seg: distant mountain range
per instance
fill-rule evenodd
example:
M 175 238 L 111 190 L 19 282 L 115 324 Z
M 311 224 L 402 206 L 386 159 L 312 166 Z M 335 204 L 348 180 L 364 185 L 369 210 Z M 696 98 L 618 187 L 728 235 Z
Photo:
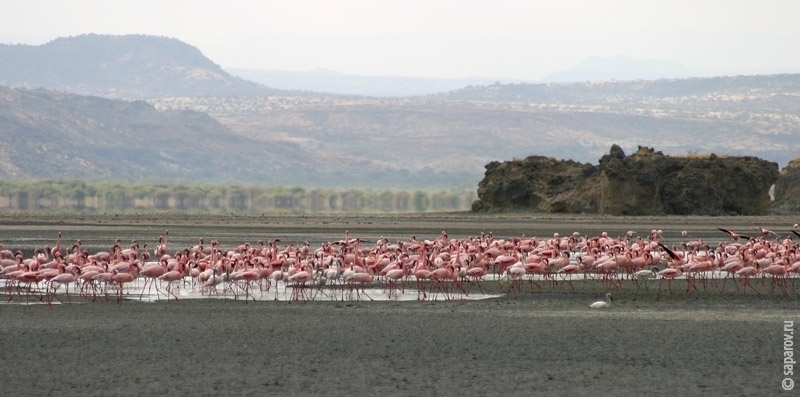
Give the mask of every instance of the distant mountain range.
M 570 83 L 477 84 L 431 95 L 376 97 L 282 90 L 234 77 L 186 43 L 164 37 L 85 35 L 59 39 L 41 46 L 0 46 L 0 84 L 15 88 L 0 88 L 0 180 L 63 179 L 248 183 L 291 186 L 474 189 L 482 177 L 487 163 L 537 155 L 594 163 L 615 144 L 634 152 L 639 144 L 674 155 L 715 152 L 719 155 L 752 155 L 784 165 L 800 154 L 800 74 Z M 327 72 L 329 83 L 340 78 L 344 86 L 356 84 L 337 74 Z
M 489 85 L 499 81 L 505 84 L 533 84 L 537 82 L 502 78 L 428 78 L 393 76 L 369 76 L 351 75 L 329 70 L 293 71 L 258 70 L 235 68 L 225 70 L 204 56 L 197 48 L 172 38 L 143 35 L 110 35 L 86 34 L 73 37 L 58 38 L 42 45 L 0 44 L 0 85 L 29 89 L 48 88 L 88 95 L 130 99 L 142 99 L 169 96 L 252 96 L 278 94 L 318 93 L 353 96 L 391 97 L 422 96 L 452 91 L 471 86 Z M 714 72 L 691 69 L 683 65 L 665 60 L 644 60 L 621 56 L 607 57 L 591 57 L 569 68 L 548 74 L 538 81 L 542 83 L 620 81 L 668 79 L 713 76 Z
M 273 88 L 285 90 L 296 90 L 343 95 L 382 97 L 395 97 L 418 96 L 436 94 L 458 90 L 470 86 L 483 86 L 501 82 L 505 84 L 519 83 L 534 84 L 538 82 L 495 78 L 448 79 L 438 78 L 421 78 L 390 76 L 364 76 L 350 75 L 328 70 L 298 71 L 280 71 L 233 69 L 226 69 L 233 75 L 257 82 Z M 670 79 L 714 76 L 712 72 L 691 69 L 681 64 L 664 60 L 643 60 L 622 56 L 605 58 L 595 57 L 587 59 L 572 67 L 545 75 L 538 83 L 596 82 Z

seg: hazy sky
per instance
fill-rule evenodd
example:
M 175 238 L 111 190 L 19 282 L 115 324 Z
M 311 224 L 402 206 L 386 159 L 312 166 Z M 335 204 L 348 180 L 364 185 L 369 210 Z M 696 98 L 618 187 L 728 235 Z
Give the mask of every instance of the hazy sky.
M 58 37 L 91 33 L 114 34 L 146 34 L 173 37 L 195 46 L 223 68 L 283 70 L 329 69 L 351 74 L 441 77 L 480 77 L 535 80 L 552 71 L 567 68 L 589 57 L 623 55 L 643 59 L 667 59 L 695 69 L 732 73 L 800 72 L 800 0 L 722 1 L 690 0 L 651 1 L 647 0 L 580 1 L 426 0 L 389 1 L 375 0 L 320 1 L 304 0 L 255 1 L 239 0 L 210 1 L 192 0 L 0 0 L 0 43 L 42 44 Z

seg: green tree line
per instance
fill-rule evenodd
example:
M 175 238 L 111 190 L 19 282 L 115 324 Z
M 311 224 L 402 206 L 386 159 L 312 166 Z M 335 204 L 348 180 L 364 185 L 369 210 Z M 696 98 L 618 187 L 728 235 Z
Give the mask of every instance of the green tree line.
M 392 189 L 374 190 L 286 187 L 273 187 L 230 185 L 197 185 L 177 183 L 165 184 L 126 184 L 114 182 L 46 181 L 0 182 L 0 210 L 48 210 L 86 212 L 123 212 L 166 211 L 228 213 L 233 212 L 251 213 L 274 212 L 325 213 L 329 212 L 404 213 L 467 211 L 477 197 L 475 191 L 433 191 Z

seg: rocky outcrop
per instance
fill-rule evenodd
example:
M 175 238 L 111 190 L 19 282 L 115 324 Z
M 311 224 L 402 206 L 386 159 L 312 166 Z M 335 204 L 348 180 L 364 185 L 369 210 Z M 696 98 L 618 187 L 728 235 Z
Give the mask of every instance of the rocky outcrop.
M 525 159 L 506 162 L 492 162 L 486 165 L 485 178 L 480 182 L 478 190 L 479 201 L 473 204 L 473 210 L 522 210 L 533 209 L 544 212 L 594 212 L 596 204 L 594 199 L 584 199 L 576 196 L 574 192 L 587 190 L 586 182 L 599 170 L 590 164 L 583 164 L 569 160 L 560 160 L 539 156 L 531 156 Z
M 627 157 L 619 146 L 613 145 L 609 153 L 601 158 L 598 165 L 582 164 L 573 161 L 533 156 L 521 160 L 489 163 L 486 167 L 485 177 L 479 184 L 478 193 L 479 200 L 473 203 L 473 211 L 497 211 L 530 210 L 539 212 L 592 213 L 615 215 L 755 215 L 768 213 L 772 205 L 768 191 L 778 178 L 778 164 L 753 157 L 731 157 L 712 154 L 681 157 L 671 157 L 647 147 L 639 147 L 636 153 Z
M 800 157 L 791 162 L 781 170 L 780 174 L 775 184 L 774 195 L 774 200 L 773 211 L 780 214 L 800 213 Z

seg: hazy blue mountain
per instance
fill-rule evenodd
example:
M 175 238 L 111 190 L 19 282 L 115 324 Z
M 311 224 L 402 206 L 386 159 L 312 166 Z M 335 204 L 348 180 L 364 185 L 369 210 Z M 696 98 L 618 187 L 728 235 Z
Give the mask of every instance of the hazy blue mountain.
M 492 83 L 493 79 L 483 79 L 479 78 L 467 79 L 418 78 L 412 77 L 351 75 L 329 70 L 295 71 L 280 71 L 237 69 L 226 69 L 233 75 L 257 82 L 273 88 L 287 90 L 295 90 L 346 95 L 381 97 L 398 97 L 426 95 L 455 90 L 471 85 L 483 85 Z
M 668 79 L 711 76 L 713 73 L 691 69 L 681 64 L 667 60 L 645 59 L 637 59 L 621 55 L 610 57 L 591 57 L 569 68 L 551 73 L 542 78 L 540 82 L 549 83 L 599 81 L 612 81 L 647 80 Z

